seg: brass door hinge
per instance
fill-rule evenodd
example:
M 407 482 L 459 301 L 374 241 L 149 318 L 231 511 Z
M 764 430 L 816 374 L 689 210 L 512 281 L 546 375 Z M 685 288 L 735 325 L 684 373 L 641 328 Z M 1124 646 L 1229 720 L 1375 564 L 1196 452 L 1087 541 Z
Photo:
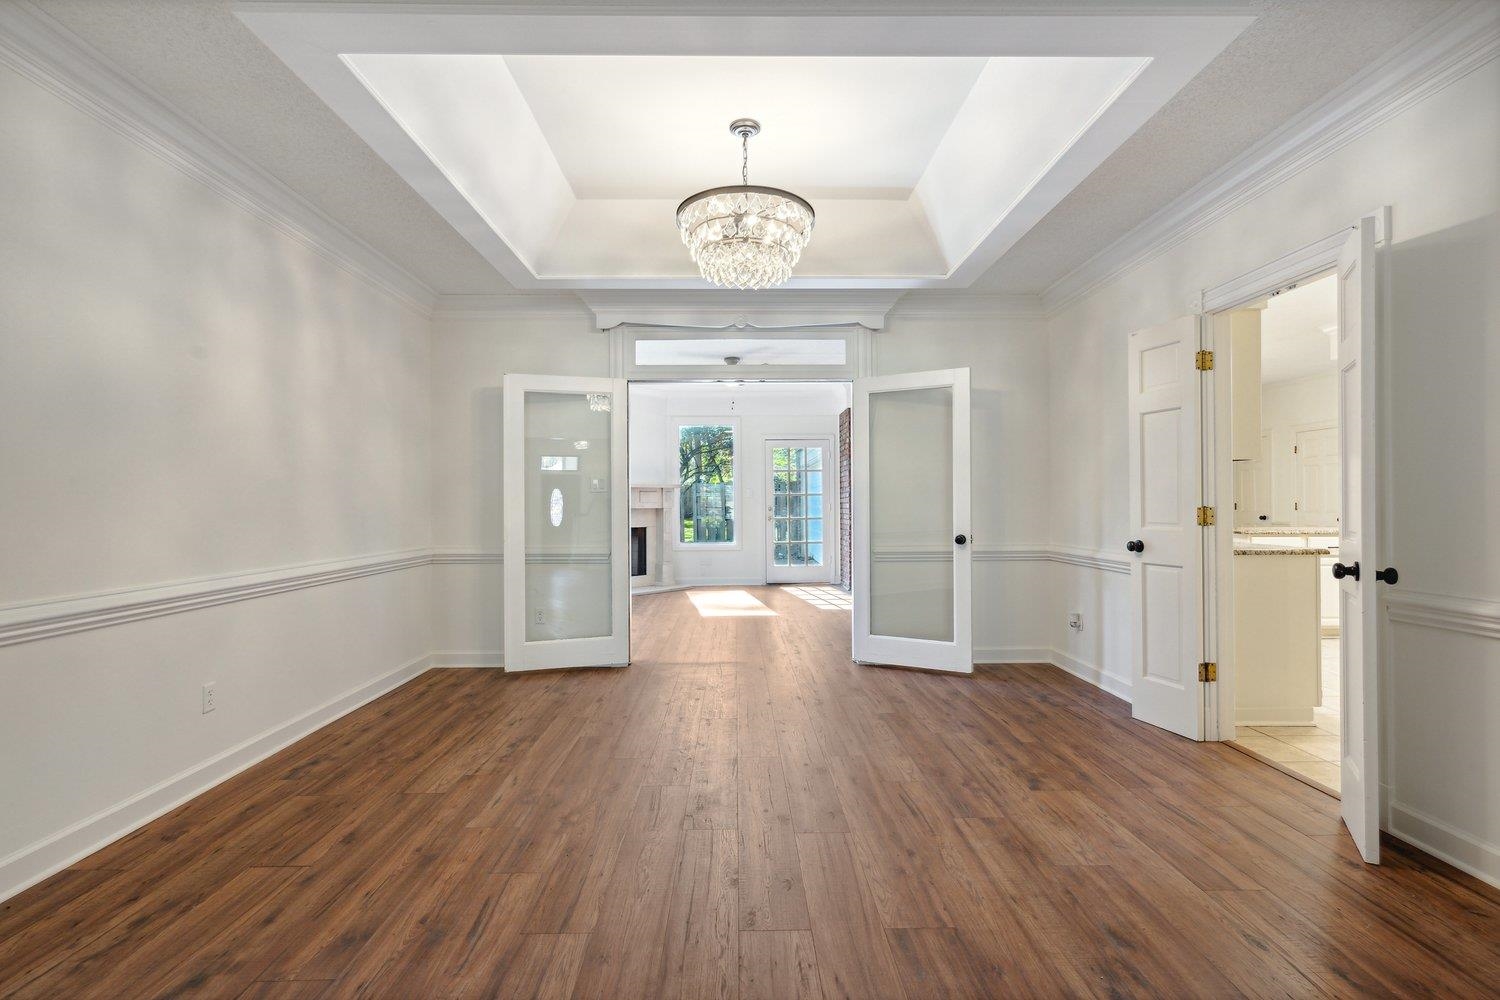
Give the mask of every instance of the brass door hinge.
M 1210 350 L 1200 350 L 1196 353 L 1195 364 L 1198 371 L 1209 371 L 1214 369 L 1214 352 Z
M 1217 682 L 1217 664 L 1213 662 L 1200 662 L 1198 669 L 1198 678 L 1200 682 Z
M 1211 526 L 1215 524 L 1215 508 L 1208 506 L 1199 506 L 1197 509 L 1197 524 L 1200 526 Z

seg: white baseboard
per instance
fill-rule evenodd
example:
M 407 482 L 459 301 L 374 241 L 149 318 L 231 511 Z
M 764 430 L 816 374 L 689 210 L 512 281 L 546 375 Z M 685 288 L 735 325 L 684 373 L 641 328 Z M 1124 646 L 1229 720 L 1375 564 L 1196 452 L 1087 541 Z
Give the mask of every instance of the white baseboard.
M 1500 847 L 1485 842 L 1408 806 L 1393 802 L 1389 806 L 1388 832 L 1393 836 L 1493 886 L 1500 887 Z
M 1037 663 L 1052 665 L 1128 702 L 1131 694 L 1130 684 L 1126 679 L 1103 671 L 1056 649 L 1043 647 L 985 647 L 974 649 L 975 664 L 1004 664 Z
M 435 668 L 504 668 L 504 651 L 439 651 L 428 655 L 428 666 Z
M 1062 651 L 1053 649 L 1051 663 L 1067 672 L 1127 702 L 1131 701 L 1131 684 L 1126 678 L 1110 673 L 1076 658 Z
M 431 656 L 426 653 L 303 714 L 267 730 L 137 794 L 0 859 L 0 900 L 7 899 L 135 830 L 329 723 L 403 684 L 427 670 Z

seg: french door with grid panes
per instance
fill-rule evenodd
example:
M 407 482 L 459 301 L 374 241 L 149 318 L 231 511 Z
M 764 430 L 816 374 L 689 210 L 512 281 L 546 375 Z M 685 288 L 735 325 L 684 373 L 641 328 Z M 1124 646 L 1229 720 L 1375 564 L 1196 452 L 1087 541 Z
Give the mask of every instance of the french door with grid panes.
M 837 471 L 828 439 L 773 439 L 767 441 L 766 578 L 768 583 L 829 582 L 832 578 L 836 554 Z

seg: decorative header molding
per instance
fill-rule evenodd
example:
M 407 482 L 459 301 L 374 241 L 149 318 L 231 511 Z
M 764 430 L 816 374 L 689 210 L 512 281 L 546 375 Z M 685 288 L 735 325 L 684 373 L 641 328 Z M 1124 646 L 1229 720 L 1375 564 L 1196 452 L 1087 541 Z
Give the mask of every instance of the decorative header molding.
M 1471 0 L 1434 18 L 1427 30 L 1290 121 L 1046 289 L 1042 297 L 1047 314 L 1055 314 L 1099 288 L 1171 250 L 1253 200 L 1500 55 L 1500 7 L 1487 0 Z
M 578 295 L 594 314 L 596 327 L 604 331 L 623 324 L 708 329 L 788 329 L 809 327 L 858 325 L 873 330 L 884 328 L 887 314 L 906 290 L 902 289 L 871 289 L 867 290 L 802 290 L 746 292 L 705 290 L 691 291 L 579 290 Z

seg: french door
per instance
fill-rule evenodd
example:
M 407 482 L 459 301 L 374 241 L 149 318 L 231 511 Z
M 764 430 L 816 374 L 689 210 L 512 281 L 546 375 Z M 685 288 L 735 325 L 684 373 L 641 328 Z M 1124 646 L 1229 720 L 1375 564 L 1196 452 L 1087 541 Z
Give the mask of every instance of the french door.
M 766 576 L 767 583 L 829 583 L 835 556 L 836 501 L 830 502 L 830 495 L 836 496 L 837 465 L 827 439 L 768 439 L 766 450 L 767 501 Z
M 626 664 L 629 658 L 628 462 L 625 380 L 513 374 L 503 377 L 504 646 L 507 671 Z
M 972 657 L 969 369 L 961 368 L 854 380 L 853 426 L 854 605 L 852 643 L 854 660 L 863 663 L 907 666 L 962 673 L 973 672 Z

